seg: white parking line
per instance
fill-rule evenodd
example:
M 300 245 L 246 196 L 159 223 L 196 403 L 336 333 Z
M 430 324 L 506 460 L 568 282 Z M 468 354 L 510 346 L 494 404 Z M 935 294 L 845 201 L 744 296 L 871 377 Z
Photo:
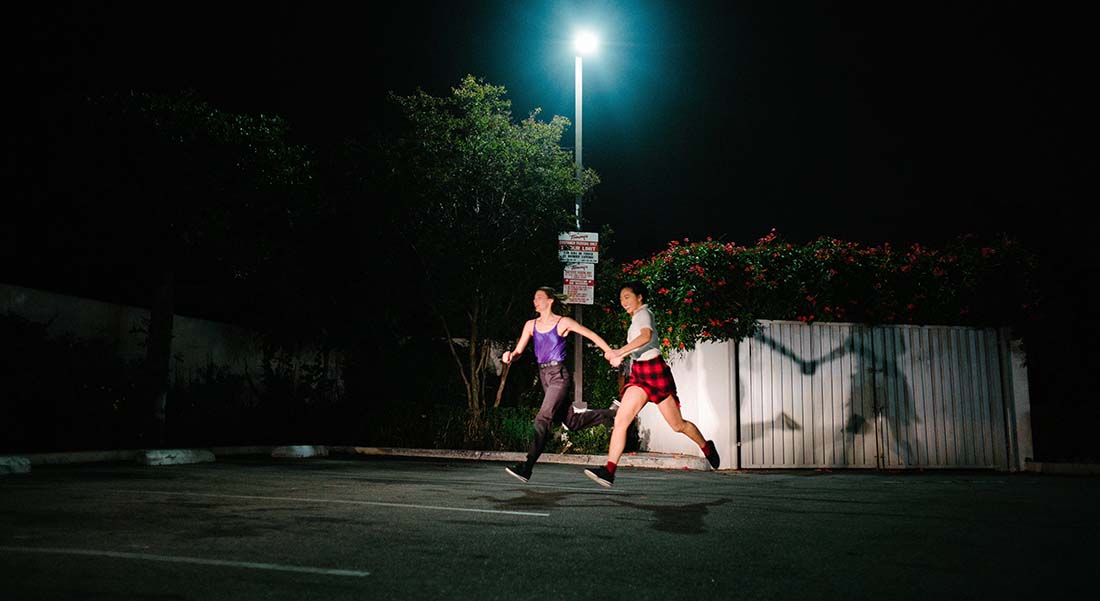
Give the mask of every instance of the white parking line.
M 211 498 L 243 499 L 299 502 L 312 503 L 344 504 L 419 509 L 462 512 L 513 515 L 537 517 L 549 517 L 549 513 L 528 512 L 452 507 L 412 504 L 367 501 L 294 497 L 285 497 L 219 494 L 146 490 L 132 490 L 110 489 L 104 492 L 134 494 L 184 496 Z
M 618 493 L 622 491 L 604 489 L 599 487 L 587 486 L 574 486 L 547 484 L 523 483 L 518 481 L 488 482 L 473 480 L 451 480 L 429 479 L 399 478 L 375 478 L 368 476 L 340 475 L 327 474 L 322 477 L 318 476 L 318 480 L 345 480 L 396 483 L 439 485 L 470 484 L 500 488 L 518 489 L 523 488 L 534 488 L 585 492 L 601 494 Z
M 364 571 L 293 566 L 265 563 L 219 560 L 188 557 L 156 555 L 148 554 L 79 549 L 22 547 L 0 546 L 0 552 L 11 552 L 74 555 L 128 559 L 216 566 L 232 567 L 339 576 L 362 577 L 369 576 L 369 572 Z

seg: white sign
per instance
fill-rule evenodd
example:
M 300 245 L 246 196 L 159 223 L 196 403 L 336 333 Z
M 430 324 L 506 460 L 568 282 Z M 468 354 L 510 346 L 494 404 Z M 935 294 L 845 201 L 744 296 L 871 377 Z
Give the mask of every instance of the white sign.
M 563 291 L 568 297 L 568 302 L 574 304 L 592 305 L 594 301 L 594 264 L 588 263 L 565 265 L 563 278 L 564 282 Z
M 558 245 L 559 260 L 564 263 L 597 263 L 599 259 L 598 238 L 600 234 L 592 232 L 563 232 L 559 234 Z

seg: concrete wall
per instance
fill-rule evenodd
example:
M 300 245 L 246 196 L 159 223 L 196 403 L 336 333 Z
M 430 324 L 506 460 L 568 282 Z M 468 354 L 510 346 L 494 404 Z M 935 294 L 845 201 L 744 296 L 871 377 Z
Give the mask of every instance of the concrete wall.
M 149 314 L 148 310 L 4 284 L 0 284 L 0 314 L 13 314 L 34 322 L 49 323 L 49 335 L 59 336 L 67 334 L 83 339 L 101 339 L 112 344 L 120 358 L 137 361 L 144 358 L 145 329 Z M 177 315 L 174 319 L 172 377 L 188 379 L 194 372 L 212 364 L 228 369 L 231 373 L 256 373 L 262 368 L 263 354 L 257 336 L 242 328 L 227 324 Z
M 694 351 L 669 362 L 675 379 L 683 417 L 699 426 L 704 436 L 713 440 L 725 466 L 729 467 L 736 456 L 736 442 L 735 387 L 737 383 L 733 362 L 736 347 L 731 343 L 702 343 Z M 639 415 L 639 435 L 643 449 L 654 451 L 702 456 L 699 447 L 687 437 L 671 430 L 656 405 L 648 402 Z

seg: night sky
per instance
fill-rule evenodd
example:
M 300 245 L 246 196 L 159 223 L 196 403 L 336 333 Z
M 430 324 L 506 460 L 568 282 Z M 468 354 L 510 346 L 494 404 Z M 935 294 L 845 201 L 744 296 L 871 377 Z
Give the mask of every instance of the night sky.
M 684 236 L 750 243 L 774 228 L 796 243 L 825 234 L 867 243 L 922 241 L 932 245 L 964 233 L 1009 232 L 1038 249 L 1083 243 L 1098 220 L 1083 214 L 1080 204 L 1094 202 L 1084 177 L 1096 169 L 1092 132 L 1096 100 L 1088 90 L 1093 70 L 1084 12 L 1062 6 L 1007 6 L 1002 3 L 696 2 L 405 2 L 349 7 L 341 3 L 60 3 L 16 9 L 5 25 L 10 99 L 14 99 L 6 160 L 33 174 L 50 150 L 35 147 L 39 129 L 50 127 L 72 97 L 122 90 L 171 91 L 190 89 L 225 111 L 284 115 L 298 140 L 320 148 L 372 135 L 387 126 L 386 92 L 446 94 L 467 73 L 508 88 L 517 120 L 540 106 L 544 116 L 573 116 L 573 31 L 582 25 L 599 33 L 603 47 L 585 62 L 584 158 L 604 181 L 586 202 L 585 215 L 593 224 L 609 224 L 615 231 L 615 256 L 625 259 L 647 255 Z

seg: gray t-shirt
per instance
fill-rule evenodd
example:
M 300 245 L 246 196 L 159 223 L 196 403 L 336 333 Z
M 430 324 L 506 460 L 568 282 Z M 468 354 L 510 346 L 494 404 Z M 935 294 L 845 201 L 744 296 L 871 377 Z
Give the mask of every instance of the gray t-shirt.
M 641 335 L 643 328 L 649 328 L 652 332 L 651 338 L 647 344 L 631 352 L 630 356 L 633 361 L 644 361 L 653 359 L 661 355 L 655 323 L 647 304 L 643 304 L 633 315 L 627 336 L 628 343 Z

